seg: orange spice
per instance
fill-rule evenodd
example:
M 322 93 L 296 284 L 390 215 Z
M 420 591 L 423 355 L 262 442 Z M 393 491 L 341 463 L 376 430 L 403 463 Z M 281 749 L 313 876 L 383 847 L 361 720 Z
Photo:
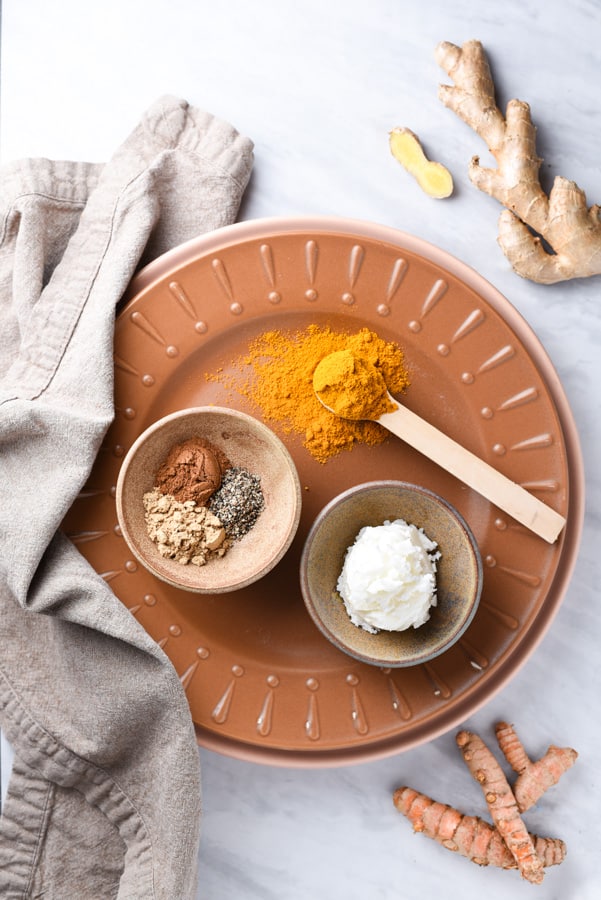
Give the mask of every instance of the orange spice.
M 248 399 L 254 407 L 260 410 L 265 420 L 278 424 L 284 433 L 300 435 L 306 448 L 316 460 L 323 463 L 344 450 L 350 450 L 358 443 L 376 445 L 385 440 L 388 432 L 375 422 L 344 420 L 326 410 L 314 394 L 313 373 L 323 358 L 336 351 L 349 350 L 353 355 L 374 365 L 382 375 L 391 393 L 401 393 L 409 385 L 409 379 L 402 350 L 396 343 L 386 341 L 367 328 L 349 334 L 312 324 L 303 330 L 294 332 L 275 330 L 265 332 L 250 343 L 247 355 L 235 361 L 242 378 L 234 378 L 219 374 L 207 377 L 226 383 Z
M 356 356 L 350 349 L 344 349 L 330 354 L 321 360 L 314 371 L 313 386 L 319 400 L 338 416 L 353 420 L 376 420 L 383 414 L 391 412 L 397 407 L 389 398 L 386 384 L 380 371 L 373 365 L 364 359 Z

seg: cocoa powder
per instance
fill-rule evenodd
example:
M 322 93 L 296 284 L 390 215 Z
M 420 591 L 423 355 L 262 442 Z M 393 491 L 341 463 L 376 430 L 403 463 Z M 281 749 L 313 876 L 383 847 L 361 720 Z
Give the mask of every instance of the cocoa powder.
M 192 500 L 203 507 L 221 485 L 222 474 L 231 467 L 231 463 L 223 451 L 204 439 L 198 437 L 194 437 L 172 447 L 156 474 L 155 486 L 162 494 L 169 495 L 181 502 Z

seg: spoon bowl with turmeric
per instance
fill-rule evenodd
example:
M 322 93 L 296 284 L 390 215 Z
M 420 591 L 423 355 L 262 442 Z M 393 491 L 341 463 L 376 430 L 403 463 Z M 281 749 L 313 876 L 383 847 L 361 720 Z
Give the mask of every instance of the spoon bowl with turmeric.
M 313 376 L 313 387 L 319 401 L 334 415 L 353 420 L 368 420 L 377 422 L 481 495 L 548 543 L 555 543 L 565 524 L 565 520 L 561 515 L 516 483 L 396 400 L 389 392 L 383 376 L 379 369 L 370 362 L 353 354 L 349 349 L 328 354 L 316 366 Z

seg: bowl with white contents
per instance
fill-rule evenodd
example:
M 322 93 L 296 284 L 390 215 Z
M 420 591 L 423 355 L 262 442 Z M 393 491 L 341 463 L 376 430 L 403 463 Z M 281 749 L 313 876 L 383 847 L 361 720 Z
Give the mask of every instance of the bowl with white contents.
M 323 508 L 312 525 L 303 548 L 300 567 L 301 590 L 307 611 L 324 636 L 342 651 L 363 662 L 383 667 L 407 667 L 430 661 L 450 648 L 469 627 L 479 604 L 483 578 L 482 560 L 475 537 L 460 513 L 444 499 L 424 487 L 391 480 L 364 483 L 342 492 Z

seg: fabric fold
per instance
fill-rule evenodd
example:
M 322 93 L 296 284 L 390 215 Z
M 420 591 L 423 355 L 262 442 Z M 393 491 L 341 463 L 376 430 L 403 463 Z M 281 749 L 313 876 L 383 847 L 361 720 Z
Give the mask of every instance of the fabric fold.
M 152 898 L 183 900 L 194 895 L 200 807 L 198 750 L 185 692 L 169 660 L 60 530 L 62 519 L 86 482 L 113 416 L 113 338 L 115 309 L 137 267 L 191 237 L 234 222 L 252 168 L 252 144 L 228 124 L 175 97 L 157 100 L 107 165 L 27 159 L 0 170 L 0 331 L 5 337 L 0 365 L 0 722 L 17 758 L 0 827 L 0 897 Z M 81 855 L 81 865 L 56 865 L 72 841 L 95 850 Z M 94 869 L 87 894 L 85 868 Z

